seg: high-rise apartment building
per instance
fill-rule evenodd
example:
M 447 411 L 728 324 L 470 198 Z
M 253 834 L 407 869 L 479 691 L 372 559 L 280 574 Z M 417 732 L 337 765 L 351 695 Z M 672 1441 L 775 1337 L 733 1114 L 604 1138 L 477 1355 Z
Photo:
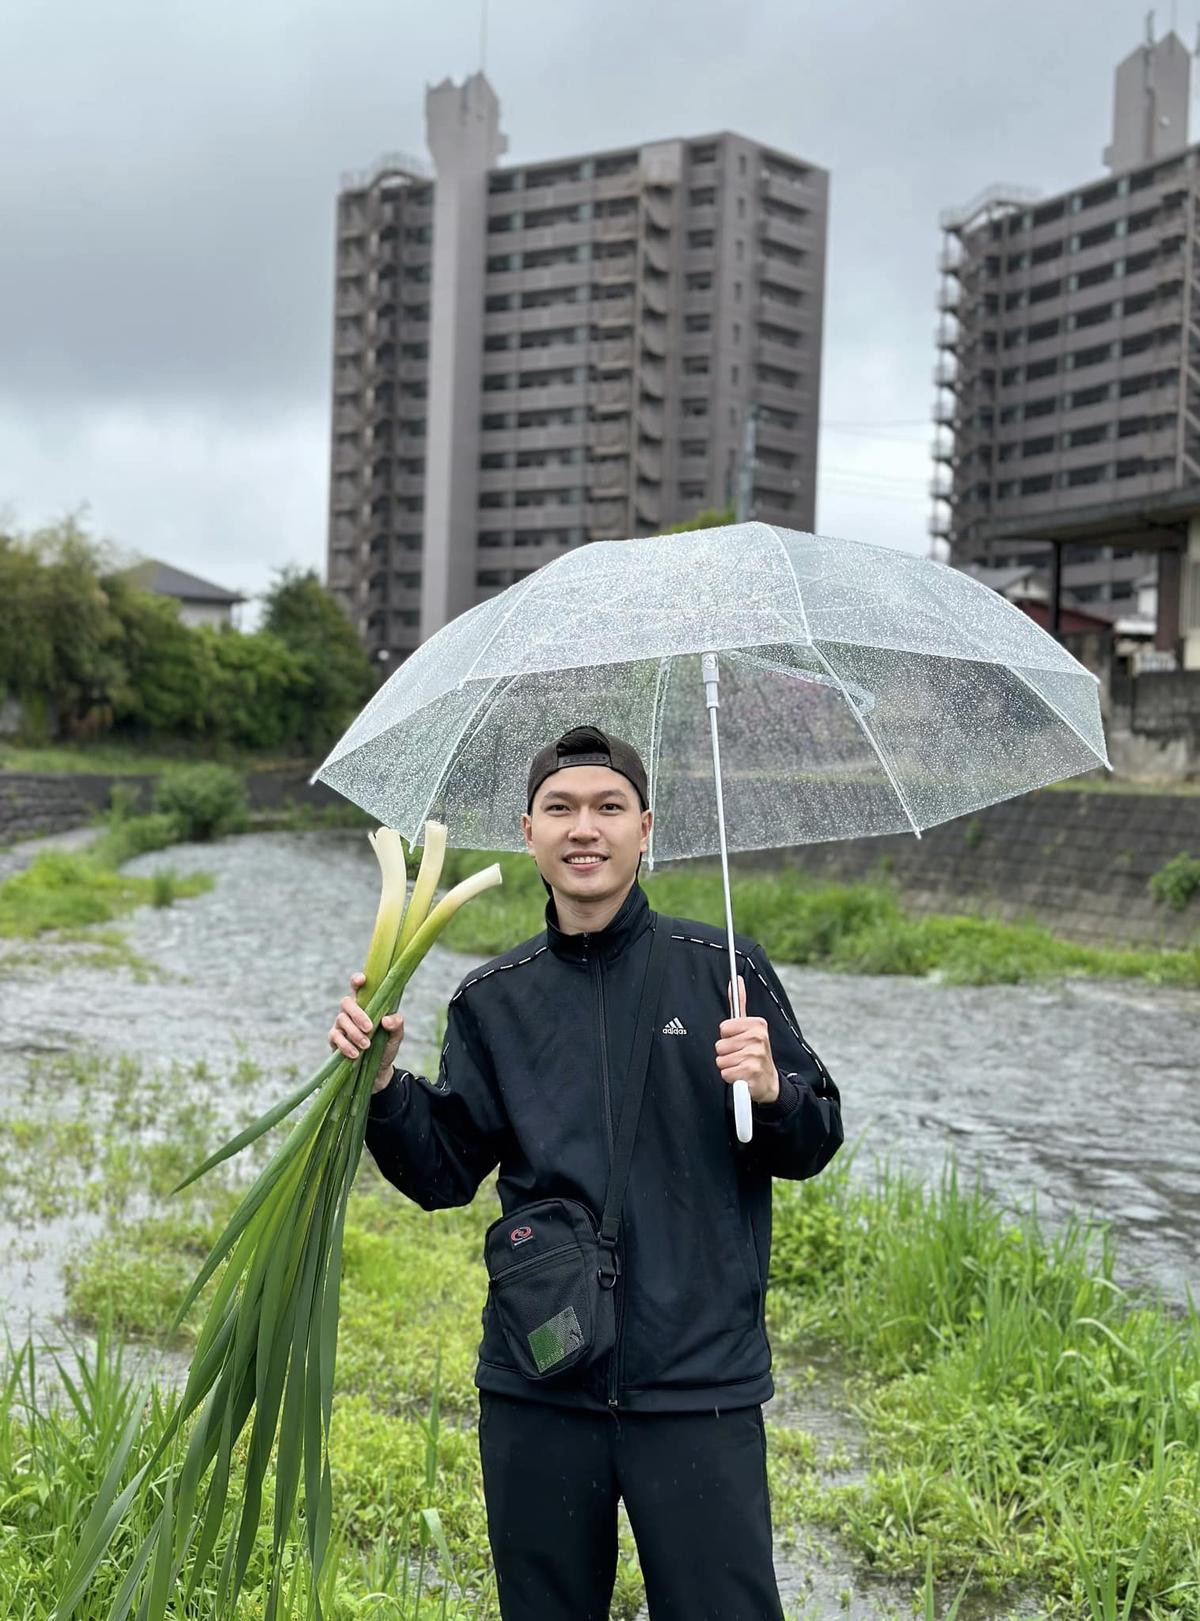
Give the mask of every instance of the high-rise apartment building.
M 377 658 L 398 661 L 453 616 L 580 543 L 653 532 L 734 500 L 747 444 L 752 442 L 751 507 L 756 516 L 802 530 L 813 524 L 828 176 L 811 164 L 730 133 L 665 141 L 521 166 L 503 167 L 498 103 L 485 78 L 478 74 L 459 87 L 447 82 L 428 91 L 426 112 L 433 173 L 408 160 L 388 160 L 345 182 L 339 196 L 328 577 Z
M 1046 559 L 1059 546 L 1062 589 L 1077 603 L 1132 605 L 1136 582 L 1159 557 L 1160 605 L 1167 619 L 1160 645 L 1173 646 L 1200 630 L 1200 554 L 1195 519 L 1200 512 L 1200 226 L 1197 209 L 1200 149 L 1186 147 L 1190 59 L 1176 35 L 1136 50 L 1117 70 L 1112 142 L 1105 154 L 1115 173 L 1049 198 L 1003 186 L 991 188 L 966 208 L 943 215 L 935 460 L 945 467 L 935 483 L 934 535 L 949 542 L 951 562 L 1004 566 Z

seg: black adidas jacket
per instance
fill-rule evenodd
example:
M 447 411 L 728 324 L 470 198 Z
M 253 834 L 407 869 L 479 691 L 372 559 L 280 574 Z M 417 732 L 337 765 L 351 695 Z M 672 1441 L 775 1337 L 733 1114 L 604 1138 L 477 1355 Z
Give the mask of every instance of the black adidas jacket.
M 616 1359 L 546 1383 L 529 1381 L 512 1365 L 500 1327 L 486 1306 L 475 1382 L 481 1389 L 558 1404 L 602 1410 L 611 1403 L 634 1410 L 683 1411 L 757 1404 L 773 1395 L 764 1306 L 771 1240 L 771 1177 L 806 1178 L 823 1169 L 843 1140 L 838 1091 L 815 1053 L 805 1044 L 787 998 L 760 947 L 736 937 L 749 1014 L 766 1018 L 781 1092 L 773 1105 L 753 1105 L 753 1140 L 740 1145 L 733 1126 L 732 1089 L 716 1068 L 713 1047 L 727 1012 L 728 951 L 725 933 L 708 925 L 665 919 L 672 934 L 621 1223 Z M 470 974 L 450 1000 L 446 1041 L 436 1084 L 401 1070 L 372 1100 L 365 1141 L 384 1175 L 424 1209 L 466 1205 L 496 1165 L 502 1213 L 547 1196 L 575 1199 L 600 1217 L 654 915 L 636 882 L 616 916 L 602 932 L 568 935 L 558 929 L 552 900 L 545 932 Z

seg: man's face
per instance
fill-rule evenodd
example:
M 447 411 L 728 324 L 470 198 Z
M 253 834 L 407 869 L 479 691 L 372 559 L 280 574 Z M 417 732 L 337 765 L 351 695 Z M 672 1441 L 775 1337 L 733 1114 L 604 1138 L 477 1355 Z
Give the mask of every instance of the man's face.
M 534 856 L 540 873 L 553 890 L 580 901 L 608 899 L 627 891 L 636 873 L 640 854 L 645 852 L 653 814 L 641 810 L 636 789 L 626 777 L 605 766 L 573 766 L 553 773 L 537 788 L 531 815 L 521 817 L 527 850 Z

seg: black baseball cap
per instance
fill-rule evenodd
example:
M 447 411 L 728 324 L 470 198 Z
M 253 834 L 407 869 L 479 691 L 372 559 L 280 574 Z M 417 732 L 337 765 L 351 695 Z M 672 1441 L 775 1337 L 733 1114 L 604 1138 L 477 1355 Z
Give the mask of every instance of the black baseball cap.
M 625 776 L 638 792 L 641 807 L 644 811 L 648 806 L 648 789 L 646 771 L 640 756 L 634 747 L 624 740 L 610 736 L 597 727 L 585 725 L 574 728 L 565 733 L 555 742 L 547 745 L 535 756 L 530 768 L 527 790 L 527 812 L 531 812 L 533 800 L 538 788 L 549 776 L 562 769 L 575 766 L 598 765 L 607 767 Z

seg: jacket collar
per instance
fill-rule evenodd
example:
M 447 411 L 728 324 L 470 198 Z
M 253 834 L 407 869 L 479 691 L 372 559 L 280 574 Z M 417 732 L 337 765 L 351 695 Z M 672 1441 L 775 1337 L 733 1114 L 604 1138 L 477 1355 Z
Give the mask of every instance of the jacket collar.
M 617 913 L 603 930 L 573 934 L 564 933 L 558 926 L 556 906 L 553 897 L 548 901 L 545 914 L 548 943 L 554 954 L 564 960 L 584 963 L 594 956 L 605 962 L 615 959 L 650 926 L 651 912 L 644 892 L 636 879 Z

